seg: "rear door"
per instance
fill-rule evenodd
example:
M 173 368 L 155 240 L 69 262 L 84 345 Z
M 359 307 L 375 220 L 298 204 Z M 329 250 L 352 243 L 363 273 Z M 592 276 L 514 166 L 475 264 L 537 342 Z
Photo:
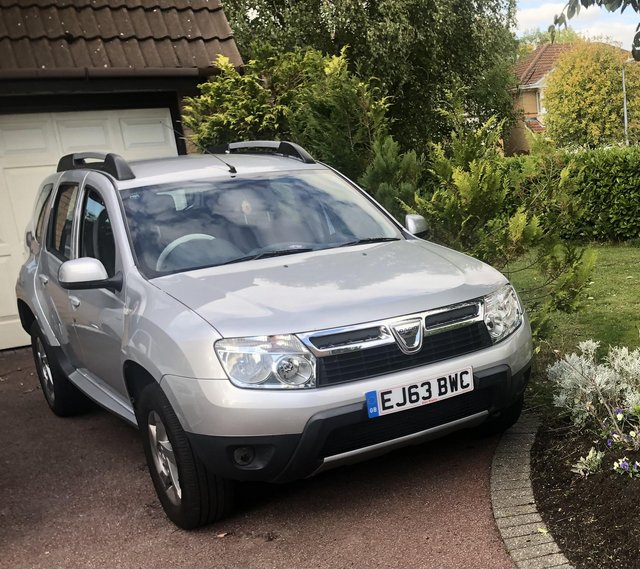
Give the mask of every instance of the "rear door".
M 74 258 L 73 233 L 81 181 L 81 176 L 76 175 L 62 180 L 55 194 L 46 236 L 44 249 L 41 253 L 36 278 L 36 289 L 49 323 L 70 363 L 75 367 L 79 365 L 80 357 L 73 327 L 73 321 L 68 292 L 59 285 L 58 275 L 60 266 L 65 261 Z

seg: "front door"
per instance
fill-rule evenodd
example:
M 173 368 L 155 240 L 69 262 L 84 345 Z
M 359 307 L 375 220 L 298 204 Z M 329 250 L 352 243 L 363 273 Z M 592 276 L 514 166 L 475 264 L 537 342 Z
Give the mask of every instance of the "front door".
M 74 329 L 80 349 L 81 357 L 80 368 L 94 380 L 106 387 L 113 397 L 127 404 L 126 392 L 122 370 L 122 340 L 124 333 L 124 297 L 120 292 L 103 289 L 69 290 L 69 297 L 72 313 Z M 111 219 L 103 197 L 97 190 L 88 186 L 84 189 L 78 225 L 78 257 L 94 257 L 102 262 L 109 277 L 113 276 L 119 268 L 120 262 L 111 224 Z

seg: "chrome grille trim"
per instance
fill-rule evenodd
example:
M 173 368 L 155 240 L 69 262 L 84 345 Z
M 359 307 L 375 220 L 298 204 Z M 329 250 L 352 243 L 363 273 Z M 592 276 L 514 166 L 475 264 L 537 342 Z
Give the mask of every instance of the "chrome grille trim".
M 421 318 L 423 325 L 423 336 L 430 336 L 471 325 L 475 323 L 484 321 L 484 304 L 481 299 L 473 301 L 450 305 L 436 309 L 411 314 L 395 318 L 363 323 L 355 325 L 297 334 L 297 336 L 315 356 L 320 357 L 340 354 L 382 346 L 396 343 L 390 327 L 410 319 Z M 327 336 L 344 334 L 377 327 L 380 334 L 374 338 L 360 341 L 337 344 L 324 348 L 319 348 L 313 344 L 312 339 Z M 434 326 L 425 327 L 427 317 L 441 314 L 470 306 L 476 307 L 476 314 Z

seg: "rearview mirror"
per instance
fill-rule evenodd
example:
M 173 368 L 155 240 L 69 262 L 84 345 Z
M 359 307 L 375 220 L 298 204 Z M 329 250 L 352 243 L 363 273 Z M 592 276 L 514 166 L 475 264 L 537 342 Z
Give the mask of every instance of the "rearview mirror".
M 61 287 L 68 290 L 99 289 L 107 289 L 121 291 L 123 282 L 122 273 L 118 273 L 112 277 L 108 277 L 107 271 L 101 261 L 97 259 L 88 257 L 65 261 L 60 267 L 58 277 L 59 282 Z
M 407 214 L 405 218 L 405 227 L 409 233 L 413 235 L 417 235 L 426 232 L 428 228 L 427 223 L 424 217 L 420 215 L 416 214 Z

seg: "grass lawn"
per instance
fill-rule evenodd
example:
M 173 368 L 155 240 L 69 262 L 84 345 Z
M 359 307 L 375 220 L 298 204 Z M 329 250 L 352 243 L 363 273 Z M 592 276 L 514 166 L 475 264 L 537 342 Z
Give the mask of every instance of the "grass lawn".
M 546 376 L 546 366 L 557 357 L 576 350 L 577 343 L 588 338 L 601 342 L 601 354 L 605 355 L 610 345 L 623 345 L 633 349 L 640 347 L 640 246 L 623 245 L 613 246 L 594 246 L 598 254 L 595 269 L 580 310 L 573 314 L 556 314 L 552 316 L 553 330 L 537 357 L 535 371 L 525 400 L 527 408 L 536 410 L 542 417 L 543 422 L 532 451 L 532 481 L 538 510 L 563 552 L 576 569 L 591 569 L 595 567 L 627 568 L 639 567 L 640 531 L 637 522 L 640 517 L 640 481 L 612 472 L 612 464 L 624 454 L 632 462 L 640 456 L 637 450 L 627 449 L 623 452 L 605 447 L 603 436 L 590 428 L 574 428 L 566 418 L 560 418 L 551 398 L 554 388 Z M 571 472 L 571 466 L 594 446 L 605 452 L 602 469 L 585 478 Z M 525 288 L 533 276 L 514 278 L 514 286 Z
M 592 247 L 597 253 L 598 257 L 589 287 L 587 288 L 579 311 L 572 314 L 557 313 L 552 316 L 553 329 L 546 345 L 542 346 L 542 353 L 558 350 L 562 353 L 574 351 L 578 342 L 588 339 L 592 339 L 601 342 L 604 354 L 609 345 L 625 345 L 632 349 L 640 346 L 640 246 L 620 245 L 597 245 Z M 515 288 L 527 288 L 522 280 L 531 276 L 517 272 L 514 282 Z

